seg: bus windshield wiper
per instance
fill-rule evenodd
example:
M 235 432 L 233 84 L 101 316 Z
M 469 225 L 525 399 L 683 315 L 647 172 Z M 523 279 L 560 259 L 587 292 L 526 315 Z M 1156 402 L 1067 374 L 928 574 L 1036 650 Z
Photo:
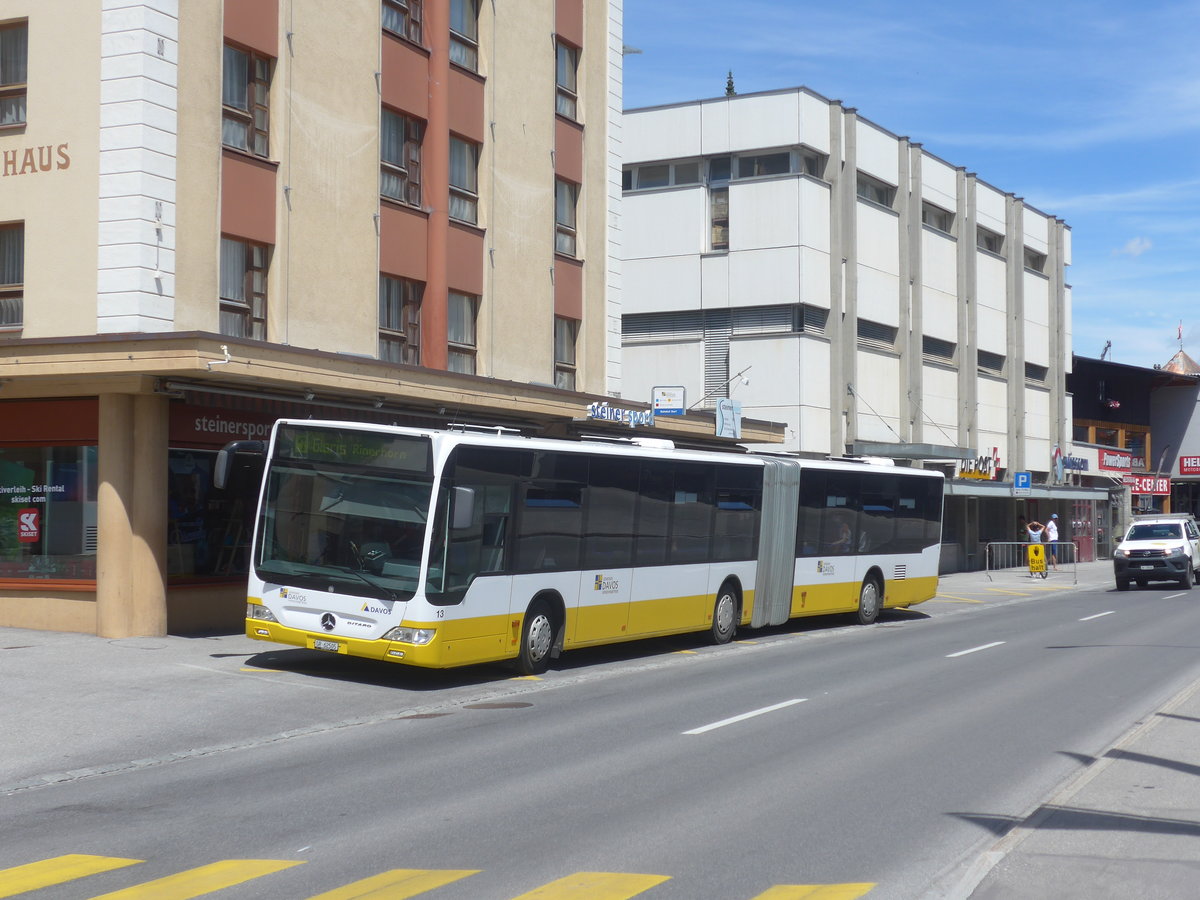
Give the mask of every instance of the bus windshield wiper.
M 378 582 L 371 576 L 364 572 L 344 566 L 332 567 L 339 574 L 344 573 L 355 577 L 374 589 L 384 600 L 397 601 L 400 599 L 399 593 Z

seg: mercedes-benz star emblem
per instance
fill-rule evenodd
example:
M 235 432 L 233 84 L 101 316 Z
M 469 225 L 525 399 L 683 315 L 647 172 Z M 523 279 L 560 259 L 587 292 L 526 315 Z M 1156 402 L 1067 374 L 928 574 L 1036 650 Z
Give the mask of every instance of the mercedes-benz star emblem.
M 320 618 L 321 626 L 327 631 L 332 631 L 336 624 L 336 619 L 334 615 L 330 613 L 326 613 Z

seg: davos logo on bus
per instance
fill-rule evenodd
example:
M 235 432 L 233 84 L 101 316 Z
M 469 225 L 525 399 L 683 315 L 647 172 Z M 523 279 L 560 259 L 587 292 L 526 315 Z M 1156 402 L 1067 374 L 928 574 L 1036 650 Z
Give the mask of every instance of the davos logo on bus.
M 280 587 L 279 594 L 280 599 L 288 600 L 295 603 L 307 603 L 307 596 L 294 588 L 285 587 Z
M 619 591 L 620 587 L 619 580 L 614 577 L 601 574 L 596 574 L 594 584 L 594 590 L 604 593 L 613 593 Z
M 384 606 L 380 606 L 364 603 L 361 609 L 361 611 L 373 614 L 379 614 L 384 615 L 389 614 L 391 610 Z

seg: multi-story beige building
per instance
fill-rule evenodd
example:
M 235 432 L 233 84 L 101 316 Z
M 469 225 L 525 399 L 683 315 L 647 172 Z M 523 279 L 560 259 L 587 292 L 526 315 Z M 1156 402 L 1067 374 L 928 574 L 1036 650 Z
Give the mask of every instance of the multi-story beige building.
M 616 393 L 619 379 L 618 235 L 621 44 L 620 1 L 530 0 L 498 7 L 475 0 L 347 0 L 335 5 L 282 0 L 0 0 L 0 625 L 128 635 L 212 627 L 240 620 L 253 485 L 217 492 L 209 479 L 214 452 L 230 438 L 263 436 L 278 416 L 338 416 L 405 424 L 492 423 L 569 435 L 589 403 Z M 679 419 L 676 432 L 700 431 L 705 424 Z

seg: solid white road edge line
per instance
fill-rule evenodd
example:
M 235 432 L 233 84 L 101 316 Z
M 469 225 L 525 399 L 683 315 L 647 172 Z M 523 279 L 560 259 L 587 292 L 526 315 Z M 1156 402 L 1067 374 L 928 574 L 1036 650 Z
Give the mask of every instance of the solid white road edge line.
M 1082 622 L 1088 621 L 1109 615 L 1113 614 L 1114 611 L 1108 611 L 1088 616 L 1078 620 Z
M 725 726 L 804 702 L 806 702 L 807 698 L 800 698 L 787 701 L 742 714 L 684 732 L 683 735 L 693 735 L 702 734 Z
M 1005 643 L 1004 641 L 998 641 L 976 647 L 960 651 L 947 655 L 946 658 L 953 658 L 962 656 L 1001 645 Z

